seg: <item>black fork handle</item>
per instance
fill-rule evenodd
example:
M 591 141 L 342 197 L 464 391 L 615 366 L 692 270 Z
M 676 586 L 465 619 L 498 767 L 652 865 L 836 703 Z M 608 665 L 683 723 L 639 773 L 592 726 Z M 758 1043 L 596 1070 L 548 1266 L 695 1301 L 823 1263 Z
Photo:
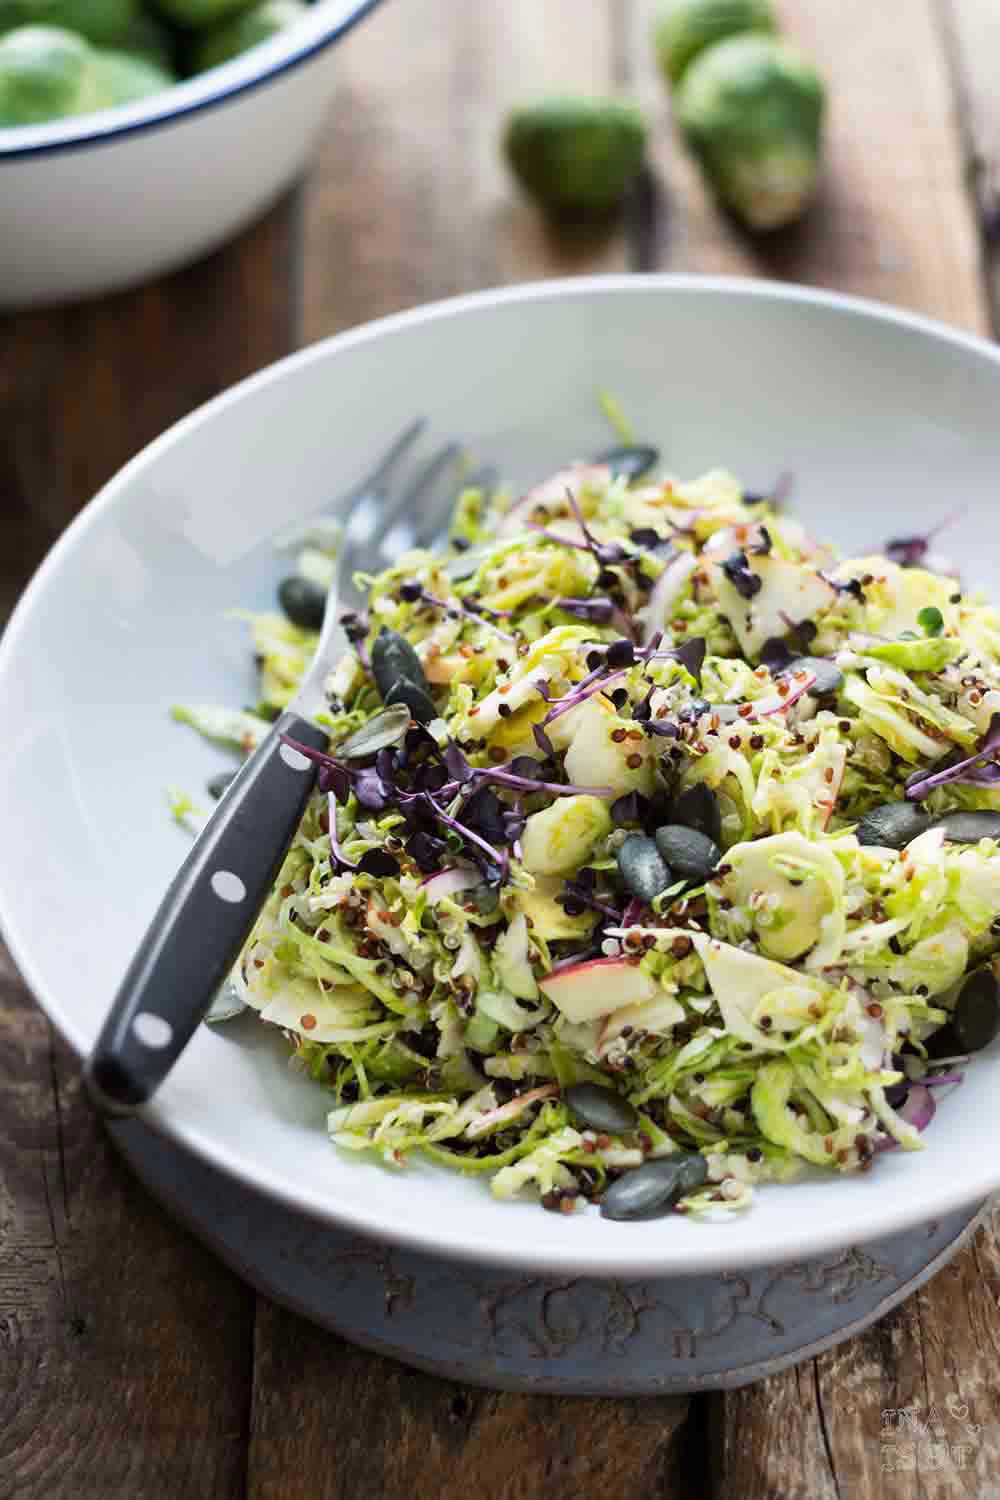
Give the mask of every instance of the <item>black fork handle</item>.
M 314 749 L 326 749 L 328 738 L 316 725 L 290 711 L 283 714 L 231 784 L 170 885 L 129 966 L 85 1069 L 89 1089 L 102 1110 L 127 1115 L 149 1100 L 187 1045 L 236 959 L 264 903 L 293 838 L 315 783 L 317 764 L 284 742 L 286 736 Z

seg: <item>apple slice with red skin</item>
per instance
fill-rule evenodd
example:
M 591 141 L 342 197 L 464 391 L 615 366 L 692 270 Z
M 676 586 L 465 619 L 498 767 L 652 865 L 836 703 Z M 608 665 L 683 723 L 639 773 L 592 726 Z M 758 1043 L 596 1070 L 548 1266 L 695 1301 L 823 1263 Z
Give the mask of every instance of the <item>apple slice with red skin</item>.
M 633 961 L 621 958 L 603 958 L 590 960 L 568 967 L 539 980 L 539 988 L 572 1023 L 582 1023 L 606 1016 L 618 1010 L 655 999 L 660 991 L 656 982 Z

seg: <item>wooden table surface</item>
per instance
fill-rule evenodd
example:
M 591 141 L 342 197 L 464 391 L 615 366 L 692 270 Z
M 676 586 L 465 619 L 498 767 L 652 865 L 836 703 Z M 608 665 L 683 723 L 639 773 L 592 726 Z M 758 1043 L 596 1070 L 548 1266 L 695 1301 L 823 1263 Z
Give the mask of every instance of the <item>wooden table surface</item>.
M 147 440 L 226 386 L 303 343 L 427 299 L 502 282 L 594 271 L 667 269 L 779 276 L 882 298 L 980 332 L 996 331 L 1000 302 L 1000 6 L 996 0 L 783 0 L 786 28 L 826 70 L 832 104 L 824 188 L 806 224 L 756 245 L 721 218 L 678 146 L 650 53 L 645 0 L 507 0 L 502 6 L 437 0 L 390 0 L 343 44 L 340 90 L 310 179 L 228 249 L 151 287 L 91 305 L 0 319 L 0 607 L 9 606 L 46 549 L 93 492 Z M 80 1089 L 78 1063 L 54 1036 L 6 958 L 0 965 L 0 1496 L 32 1500 L 353 1500 L 359 1496 L 642 1500 L 689 1495 L 727 1500 L 852 1500 L 856 1497 L 1000 1497 L 1000 1241 L 994 1224 L 920 1293 L 867 1333 L 804 1365 L 738 1393 L 609 1401 L 488 1394 L 417 1374 L 350 1347 L 255 1295 L 164 1215 L 112 1155 Z M 603 239 L 557 239 L 513 193 L 497 158 L 498 120 L 516 97 L 550 86 L 634 92 L 654 120 L 651 176 L 617 230 Z M 952 1446 L 933 1441 L 936 1419 Z

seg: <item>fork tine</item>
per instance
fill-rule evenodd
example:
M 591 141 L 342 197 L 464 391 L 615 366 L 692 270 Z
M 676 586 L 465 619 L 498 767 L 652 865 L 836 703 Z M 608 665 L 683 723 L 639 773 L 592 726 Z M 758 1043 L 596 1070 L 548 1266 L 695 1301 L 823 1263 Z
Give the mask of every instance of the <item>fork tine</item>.
M 276 538 L 275 545 L 278 550 L 286 551 L 293 550 L 306 542 L 313 528 L 323 521 L 329 522 L 335 518 L 344 517 L 345 542 L 350 533 L 362 526 L 362 536 L 365 540 L 374 530 L 376 518 L 372 509 L 372 502 L 383 495 L 388 481 L 403 455 L 409 450 L 426 426 L 426 418 L 416 418 L 396 437 L 370 473 L 357 485 L 333 502 L 304 520 L 294 523 Z
M 396 438 L 371 475 L 355 492 L 383 489 L 400 459 L 412 445 L 427 425 L 425 418 L 417 418 Z
M 437 515 L 440 508 L 432 499 L 437 482 L 454 463 L 461 451 L 457 444 L 449 443 L 436 452 L 402 491 L 380 511 L 378 535 L 372 538 L 365 561 L 360 566 L 373 567 L 380 565 L 415 546 L 413 516 L 423 516 L 431 506 L 431 513 Z

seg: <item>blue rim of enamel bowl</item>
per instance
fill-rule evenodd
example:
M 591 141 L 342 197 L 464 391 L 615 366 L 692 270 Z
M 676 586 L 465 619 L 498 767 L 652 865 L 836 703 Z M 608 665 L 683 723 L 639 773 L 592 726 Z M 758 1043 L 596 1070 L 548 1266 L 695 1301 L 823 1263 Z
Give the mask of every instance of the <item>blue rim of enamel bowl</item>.
M 319 13 L 247 53 L 195 79 L 183 81 L 139 103 L 109 111 L 36 125 L 0 129 L 0 168 L 8 162 L 114 143 L 128 136 L 159 129 L 218 106 L 272 82 L 300 66 L 337 41 L 380 4 L 382 0 L 358 0 L 338 11 L 336 21 L 323 25 Z M 297 35 L 303 39 L 289 51 L 290 39 Z M 206 81 L 218 75 L 218 84 L 213 88 Z M 180 94 L 178 102 L 165 102 Z

